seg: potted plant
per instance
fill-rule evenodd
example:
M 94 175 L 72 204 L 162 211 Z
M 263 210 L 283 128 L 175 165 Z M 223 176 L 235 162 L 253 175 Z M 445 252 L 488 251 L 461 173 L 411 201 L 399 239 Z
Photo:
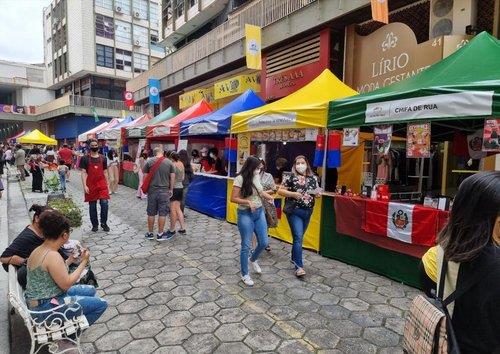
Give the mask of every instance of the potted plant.
M 60 198 L 56 199 L 52 199 L 48 201 L 48 205 L 52 208 L 62 213 L 69 220 L 72 231 L 71 238 L 78 240 L 81 240 L 81 234 L 82 236 L 81 227 L 83 222 L 82 211 L 78 205 L 70 198 Z

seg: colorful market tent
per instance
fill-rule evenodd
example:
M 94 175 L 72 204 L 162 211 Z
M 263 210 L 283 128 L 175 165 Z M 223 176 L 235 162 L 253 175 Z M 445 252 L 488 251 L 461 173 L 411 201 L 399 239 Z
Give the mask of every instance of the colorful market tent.
M 50 145 L 57 145 L 57 140 L 49 137 L 44 134 L 37 129 L 34 130 L 26 134 L 18 139 L 18 142 L 22 144 L 29 144 Z
M 86 141 L 94 134 L 101 129 L 103 129 L 107 127 L 109 123 L 107 122 L 105 122 L 83 133 L 78 135 L 77 140 L 78 142 L 82 142 Z
M 14 142 L 14 144 L 17 140 L 17 139 L 21 137 L 27 133 L 25 130 L 22 131 L 16 134 L 15 135 L 8 138 L 6 140 L 10 142 Z
M 229 134 L 231 123 L 231 116 L 236 113 L 262 106 L 266 103 L 252 90 L 247 90 L 247 91 L 223 107 L 218 110 L 193 119 L 191 119 L 181 123 L 180 136 L 198 135 L 225 135 Z
M 251 131 L 294 128 L 309 128 L 326 127 L 326 121 L 328 110 L 328 104 L 331 100 L 355 95 L 358 93 L 339 80 L 330 70 L 326 69 L 307 85 L 291 94 L 281 99 L 255 109 L 234 114 L 232 120 L 231 133 L 239 133 Z
M 113 127 L 109 127 L 109 126 L 104 129 L 97 134 L 97 138 L 100 140 L 117 140 L 120 136 L 121 129 L 122 127 L 126 127 L 133 124 L 134 123 L 134 119 L 132 116 L 128 116 L 122 121 L 120 123 Z
M 126 129 L 126 136 L 133 138 L 146 137 L 146 127 L 164 122 L 169 120 L 178 114 L 178 113 L 174 108 L 170 107 L 155 117 L 138 125 L 134 125 Z
M 410 78 L 371 92 L 354 97 L 332 101 L 329 106 L 328 128 L 356 127 L 356 126 L 402 122 L 442 120 L 460 120 L 488 116 L 500 116 L 500 71 L 499 67 L 500 49 L 500 41 L 483 31 L 464 46 L 446 58 L 432 65 L 426 70 Z
M 212 112 L 212 108 L 205 100 L 201 100 L 201 101 L 179 114 L 172 118 L 160 124 L 154 124 L 148 125 L 146 134 L 147 138 L 159 139 L 166 138 L 176 138 L 179 136 L 180 124 L 184 121 Z

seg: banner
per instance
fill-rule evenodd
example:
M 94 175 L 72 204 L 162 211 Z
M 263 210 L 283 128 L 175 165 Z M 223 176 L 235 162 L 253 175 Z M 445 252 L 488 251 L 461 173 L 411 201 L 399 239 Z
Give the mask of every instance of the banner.
M 476 131 L 473 134 L 467 135 L 467 141 L 468 153 L 471 159 L 479 159 L 483 158 L 487 156 L 487 152 L 483 151 L 483 147 L 484 135 L 483 130 L 480 129 Z
M 343 141 L 342 146 L 345 147 L 355 147 L 359 146 L 359 127 L 355 128 L 344 128 L 343 131 Z
M 249 133 L 240 133 L 239 135 L 238 133 L 237 144 L 237 174 L 241 169 L 241 168 L 246 160 L 250 155 L 251 147 L 251 137 Z
M 380 126 L 374 127 L 373 153 L 375 155 L 386 155 L 389 151 L 391 143 L 392 135 L 392 125 L 388 126 Z
M 430 147 L 431 127 L 430 123 L 425 123 L 423 124 L 408 124 L 407 129 L 407 146 L 406 150 L 407 154 L 407 158 L 430 158 Z
M 255 92 L 260 92 L 260 74 L 253 74 L 251 75 L 242 75 L 238 76 L 222 81 L 218 82 L 214 84 L 214 98 L 217 100 L 222 98 L 229 97 L 235 95 L 244 93 L 246 90 L 251 89 Z
M 212 103 L 215 101 L 214 94 L 214 87 L 199 89 L 189 91 L 179 96 L 179 108 L 182 110 L 190 107 L 197 103 L 203 99 L 208 103 Z
M 253 25 L 245 24 L 245 28 L 246 64 L 249 69 L 261 70 L 262 66 L 261 61 L 261 28 Z
M 28 112 L 27 107 L 21 106 L 12 105 L 8 105 L 0 104 L 0 112 L 16 114 L 27 114 Z M 30 107 L 30 114 L 31 112 L 31 105 Z
M 387 24 L 389 23 L 389 19 L 388 0 L 371 0 L 372 19 L 375 21 L 381 22 Z
M 149 91 L 149 103 L 152 104 L 160 104 L 160 98 L 159 94 L 160 88 L 160 81 L 157 79 L 152 78 L 154 79 L 148 79 Z
M 133 107 L 135 102 L 134 101 L 133 93 L 130 91 L 125 91 L 124 94 L 124 98 L 126 106 L 130 109 Z M 123 117 L 123 114 L 122 115 Z
M 500 118 L 493 118 L 491 119 L 486 119 L 484 124 L 483 139 L 482 150 L 489 152 L 500 152 L 500 142 L 499 138 L 500 134 Z

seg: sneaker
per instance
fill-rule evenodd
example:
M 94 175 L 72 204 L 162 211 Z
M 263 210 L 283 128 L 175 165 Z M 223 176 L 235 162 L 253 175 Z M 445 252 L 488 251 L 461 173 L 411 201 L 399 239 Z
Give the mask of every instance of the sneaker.
M 101 226 L 103 230 L 103 231 L 108 232 L 110 231 L 110 229 L 108 225 L 106 224 L 102 224 Z
M 150 240 L 154 239 L 154 234 L 152 232 L 148 232 L 145 234 L 145 238 Z
M 257 262 L 257 261 L 254 262 L 250 261 L 250 263 L 252 266 L 255 272 L 255 273 L 259 274 L 263 273 L 262 272 L 261 268 Z
M 241 278 L 242 282 L 248 286 L 253 286 L 254 284 L 254 283 L 250 276 L 248 275 L 246 275 Z
M 93 232 L 97 232 L 99 228 L 97 227 L 99 226 L 93 226 L 91 230 Z
M 186 234 L 186 230 L 184 229 L 180 229 L 178 230 L 179 234 L 185 235 Z
M 157 241 L 161 242 L 162 241 L 170 240 L 175 234 L 175 232 L 167 231 L 161 234 L 157 234 L 157 238 L 156 236 Z

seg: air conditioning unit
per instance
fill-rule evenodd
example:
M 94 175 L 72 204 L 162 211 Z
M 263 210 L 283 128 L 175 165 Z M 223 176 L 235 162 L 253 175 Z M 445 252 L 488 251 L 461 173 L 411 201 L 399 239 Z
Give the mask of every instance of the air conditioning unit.
M 459 35 L 467 34 L 465 29 L 469 26 L 475 27 L 477 18 L 477 0 L 455 0 L 453 8 L 453 34 L 461 34 Z
M 141 46 L 141 41 L 138 39 L 134 39 L 134 42 L 133 42 L 135 46 Z
M 115 12 L 120 13 L 124 12 L 123 11 L 121 7 L 122 6 L 116 6 L 115 8 Z
M 477 0 L 431 0 L 430 5 L 429 37 L 433 38 L 444 35 L 457 34 L 457 35 L 466 34 L 466 27 L 470 25 L 475 25 L 477 13 Z
M 134 11 L 134 17 L 136 18 L 140 18 L 140 13 L 136 11 L 135 13 Z

